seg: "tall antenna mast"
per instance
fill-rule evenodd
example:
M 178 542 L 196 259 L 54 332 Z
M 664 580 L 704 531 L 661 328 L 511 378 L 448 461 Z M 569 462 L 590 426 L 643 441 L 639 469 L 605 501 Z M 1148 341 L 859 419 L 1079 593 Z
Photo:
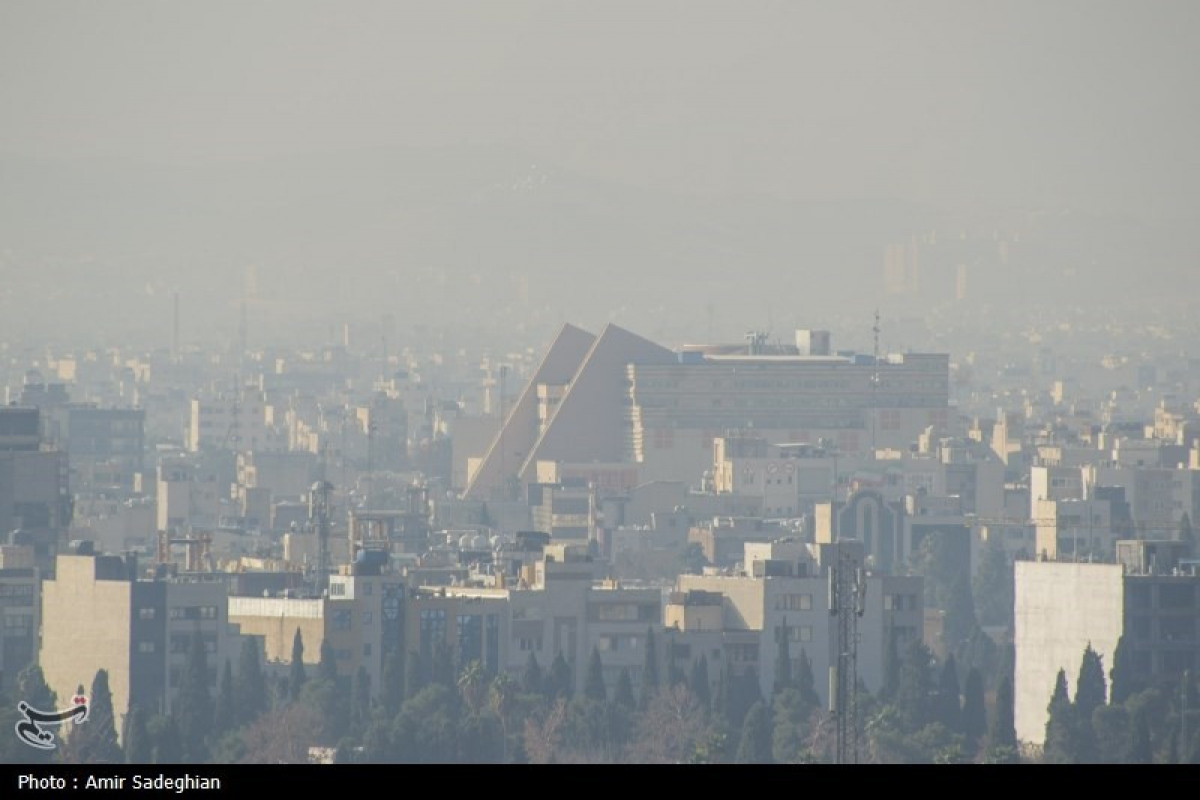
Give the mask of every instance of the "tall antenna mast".
M 836 617 L 837 646 L 830 665 L 829 705 L 836 724 L 835 764 L 857 764 L 859 757 L 858 719 L 859 715 L 857 682 L 858 621 L 865 611 L 866 575 L 859 563 L 857 554 L 851 552 L 845 542 L 837 542 L 835 562 L 829 569 L 829 607 L 831 616 Z
M 873 372 L 871 383 L 871 459 L 874 460 L 877 446 L 877 434 L 878 400 L 877 396 L 880 383 L 880 374 L 879 370 L 880 358 L 879 338 L 880 330 L 880 315 L 877 307 L 874 314 L 873 337 Z

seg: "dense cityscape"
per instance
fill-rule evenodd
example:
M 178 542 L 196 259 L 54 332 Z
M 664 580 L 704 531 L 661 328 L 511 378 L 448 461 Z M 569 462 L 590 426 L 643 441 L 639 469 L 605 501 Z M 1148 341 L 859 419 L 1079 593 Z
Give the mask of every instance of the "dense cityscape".
M 0 189 L 0 764 L 1194 764 L 1200 756 L 1200 323 L 1195 314 L 1196 159 L 1171 160 L 1200 128 L 1183 110 L 1196 13 L 1094 5 L 1096 46 L 1059 63 L 1056 34 L 1075 27 L 1056 5 L 1027 43 L 1021 2 L 983 25 L 942 7 L 907 38 L 861 20 L 834 10 L 757 4 L 743 15 L 683 6 L 579 8 L 580 19 L 534 0 L 513 0 L 508 13 L 349 3 L 344 14 L 304 2 L 218 10 L 88 7 L 76 28 L 50 6 L 0 10 Z M 1158 56 L 1137 68 L 1155 93 L 1124 81 L 1123 46 Z M 842 48 L 794 47 L 808 27 L 829 33 Z M 842 67 L 877 48 L 866 79 Z M 241 14 L 230 38 L 206 26 Z M 55 71 L 87 64 L 76 87 Z

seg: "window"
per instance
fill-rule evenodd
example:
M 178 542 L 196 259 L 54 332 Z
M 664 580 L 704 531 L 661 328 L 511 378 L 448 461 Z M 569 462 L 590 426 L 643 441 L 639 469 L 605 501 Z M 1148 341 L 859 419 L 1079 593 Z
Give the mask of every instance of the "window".
M 368 583 L 364 586 L 364 590 L 363 592 L 364 596 L 371 596 L 373 593 L 373 584 Z
M 142 641 L 138 643 L 138 652 L 144 654 L 153 654 L 156 650 L 155 643 L 151 641 Z
M 438 609 L 421 609 L 419 616 L 420 634 L 419 639 L 420 655 L 427 660 L 432 658 L 435 644 L 443 644 L 446 639 L 446 611 L 443 607 Z
M 786 594 L 776 598 L 775 609 L 780 610 L 798 611 L 805 610 L 811 610 L 812 606 L 812 594 Z
M 372 624 L 373 620 L 373 612 L 369 611 L 364 611 L 362 615 L 362 621 L 364 626 Z
M 333 615 L 334 630 L 349 630 L 352 626 L 352 617 L 351 610 L 336 610 Z
M 144 607 L 139 609 L 138 614 L 139 619 L 144 620 L 153 620 L 155 617 L 155 609 L 151 607 Z
M 372 655 L 372 643 L 365 643 L 363 646 L 363 655 L 367 657 Z
M 638 619 L 638 607 L 632 604 L 621 604 L 605 603 L 596 606 L 596 619 L 603 621 L 632 621 Z

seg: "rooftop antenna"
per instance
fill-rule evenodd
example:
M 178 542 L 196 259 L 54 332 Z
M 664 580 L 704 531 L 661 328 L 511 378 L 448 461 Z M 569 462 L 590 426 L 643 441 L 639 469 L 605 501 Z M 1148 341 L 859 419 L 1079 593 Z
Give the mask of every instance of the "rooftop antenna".
M 871 436 L 872 460 L 874 460 L 877 446 L 876 437 L 878 410 L 878 400 L 877 395 L 880 382 L 879 366 L 880 362 L 879 336 L 880 332 L 880 315 L 877 307 L 874 314 L 873 335 L 873 374 L 871 380 Z
M 330 533 L 330 495 L 333 487 L 326 479 L 326 443 L 322 441 L 319 465 L 319 480 L 313 485 L 310 500 L 310 521 L 315 527 L 318 539 L 318 557 L 316 583 L 317 595 L 322 597 L 327 588 L 330 569 L 329 537 Z
M 172 354 L 172 360 L 178 361 L 180 357 L 180 298 L 178 290 L 172 292 L 173 310 Z

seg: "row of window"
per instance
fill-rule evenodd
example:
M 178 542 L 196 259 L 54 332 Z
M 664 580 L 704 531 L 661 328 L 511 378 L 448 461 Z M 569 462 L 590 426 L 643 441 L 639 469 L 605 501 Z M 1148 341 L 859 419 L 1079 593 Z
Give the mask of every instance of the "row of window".
M 812 594 L 807 593 L 805 594 L 789 594 L 781 595 L 776 598 L 775 605 L 776 610 L 812 610 Z

